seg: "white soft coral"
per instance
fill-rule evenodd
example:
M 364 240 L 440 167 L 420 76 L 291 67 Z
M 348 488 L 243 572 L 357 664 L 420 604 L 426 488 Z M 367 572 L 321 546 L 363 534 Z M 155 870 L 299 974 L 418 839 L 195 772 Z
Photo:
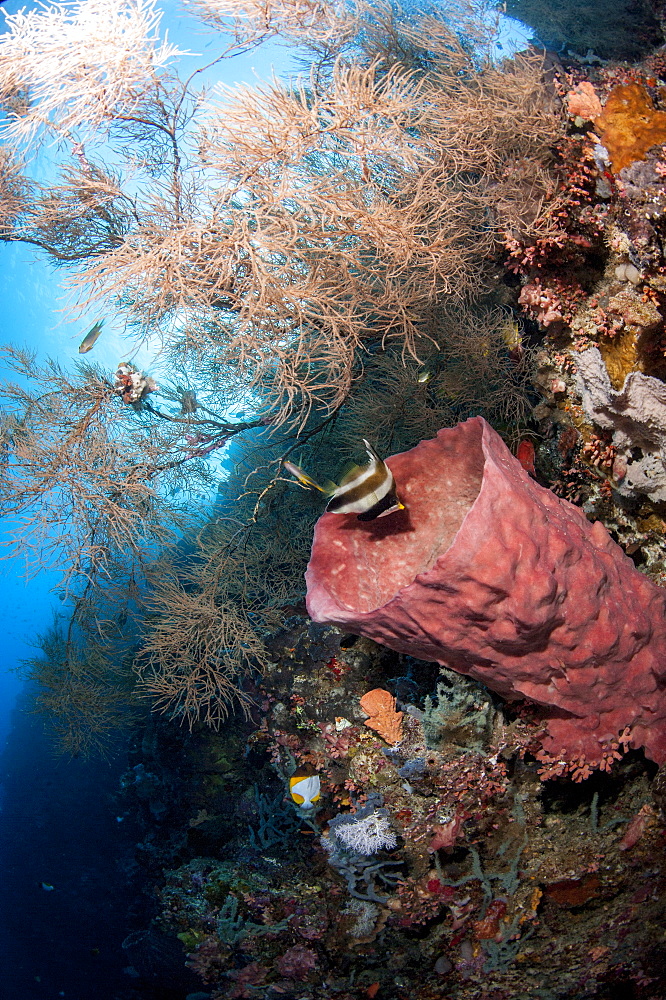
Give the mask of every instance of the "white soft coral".
M 390 826 L 387 816 L 378 810 L 374 810 L 367 815 L 340 824 L 335 827 L 334 836 L 345 848 L 359 854 L 368 855 L 373 854 L 384 848 L 391 849 L 396 846 L 396 836 Z

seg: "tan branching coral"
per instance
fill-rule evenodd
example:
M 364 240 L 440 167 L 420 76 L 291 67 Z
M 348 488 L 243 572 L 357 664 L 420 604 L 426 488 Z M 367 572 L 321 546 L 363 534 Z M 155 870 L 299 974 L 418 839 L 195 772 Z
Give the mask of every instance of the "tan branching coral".
M 0 46 L 7 95 L 19 82 L 33 94 L 29 108 L 11 119 L 11 128 L 29 144 L 40 130 L 57 134 L 69 156 L 60 182 L 17 205 L 24 175 L 6 170 L 7 237 L 37 244 L 57 261 L 77 265 L 70 281 L 84 307 L 117 301 L 140 336 L 159 328 L 169 342 L 178 328 L 180 348 L 196 363 L 205 355 L 245 373 L 281 421 L 301 422 L 316 408 L 335 409 L 350 395 L 358 353 L 377 343 L 393 341 L 412 356 L 434 306 L 474 296 L 484 281 L 484 263 L 497 241 L 488 217 L 498 205 L 523 205 L 528 166 L 517 176 L 509 165 L 524 161 L 538 174 L 561 124 L 545 103 L 539 58 L 520 57 L 500 68 L 470 52 L 447 21 L 429 17 L 406 24 L 387 4 L 359 4 L 350 12 L 317 3 L 204 3 L 209 16 L 247 20 L 249 33 L 296 30 L 300 41 L 323 46 L 310 74 L 297 83 L 223 89 L 214 97 L 189 89 L 164 67 L 176 53 L 156 39 L 157 16 L 147 0 L 133 0 L 113 13 L 105 0 L 94 0 L 102 21 L 110 19 L 111 40 L 99 73 L 71 55 L 56 59 L 65 38 L 79 38 L 90 4 L 58 12 L 54 25 L 41 15 L 16 16 Z M 120 152 L 116 177 L 97 165 L 97 144 L 112 134 Z M 52 81 L 33 57 L 42 34 Z
M 4 409 L 0 437 L 4 450 L 3 474 L 0 478 L 0 511 L 21 526 L 12 532 L 14 551 L 25 551 L 30 569 L 62 567 L 66 574 L 91 579 L 106 572 L 116 559 L 142 558 L 154 545 L 166 545 L 187 522 L 184 510 L 155 490 L 155 480 L 177 441 L 168 433 L 141 435 L 131 423 L 131 409 L 126 417 L 112 387 L 93 366 L 82 364 L 73 374 L 51 361 L 39 367 L 29 353 L 7 348 L 2 351 L 5 363 L 16 371 L 21 381 L 4 384 Z
M 155 707 L 191 726 L 198 719 L 217 728 L 233 708 L 247 709 L 251 701 L 242 687 L 246 678 L 266 665 L 270 657 L 264 645 L 264 636 L 282 625 L 284 606 L 299 599 L 303 569 L 309 549 L 312 521 L 306 517 L 277 516 L 270 510 L 262 509 L 263 498 L 257 496 L 248 481 L 248 488 L 235 504 L 237 518 L 201 524 L 187 558 L 173 550 L 146 568 L 152 586 L 146 604 L 148 613 L 142 652 L 135 665 L 140 681 L 140 689 L 152 699 Z M 227 484 L 231 496 L 241 490 L 238 481 Z M 278 506 L 277 497 L 266 498 L 271 507 Z M 278 496 L 285 484 L 276 485 Z M 255 513 L 261 509 L 261 520 Z
M 526 361 L 504 336 L 507 314 L 486 305 L 486 291 L 505 232 L 548 228 L 548 217 L 525 217 L 526 191 L 548 199 L 550 150 L 562 127 L 543 90 L 541 58 L 527 54 L 497 66 L 487 54 L 488 21 L 464 2 L 447 17 L 407 18 L 390 3 L 323 4 L 318 0 L 198 0 L 190 6 L 223 33 L 214 62 L 275 35 L 297 44 L 311 65 L 300 79 L 209 91 L 177 75 L 176 50 L 158 36 L 159 16 L 151 0 L 77 0 L 71 5 L 11 16 L 0 40 L 0 98 L 6 111 L 5 134 L 23 158 L 4 154 L 0 163 L 0 239 L 29 244 L 63 269 L 81 310 L 124 322 L 133 343 L 160 340 L 162 369 L 150 367 L 160 388 L 148 393 L 128 368 L 117 377 L 86 364 L 70 375 L 58 364 L 39 366 L 19 352 L 9 352 L 24 382 L 7 387 L 1 430 L 5 461 L 0 510 L 20 522 L 32 565 L 61 565 L 76 601 L 78 628 L 92 629 L 94 615 L 81 613 L 129 582 L 149 613 L 140 672 L 143 685 L 172 715 L 219 724 L 232 701 L 243 701 L 242 676 L 264 662 L 263 631 L 275 622 L 279 604 L 299 600 L 311 524 L 321 509 L 318 496 L 296 496 L 277 471 L 289 454 L 312 470 L 347 458 L 363 438 L 399 438 L 404 448 L 478 406 L 507 420 L 524 413 Z M 219 468 L 205 463 L 235 435 L 246 432 L 216 525 L 201 529 L 196 506 L 219 481 Z M 34 153 L 49 142 L 57 179 L 46 188 L 31 171 Z M 419 366 L 435 357 L 443 362 L 430 382 L 419 381 Z M 184 533 L 191 547 L 187 560 L 178 548 L 156 554 Z
M 50 715 L 51 731 L 55 751 L 74 757 L 108 752 L 119 729 L 137 709 L 138 703 L 133 696 L 132 674 L 122 668 L 121 658 L 113 654 L 109 633 L 98 633 L 95 640 L 89 634 L 85 640 L 72 641 L 71 631 L 55 618 L 53 624 L 36 638 L 39 653 L 23 661 L 20 668 L 22 676 L 39 687 L 35 706 Z
M 256 629 L 252 628 L 248 615 L 238 605 L 220 598 L 214 585 L 209 581 L 190 590 L 177 579 L 166 577 L 157 582 L 148 609 L 153 615 L 139 670 L 142 689 L 150 695 L 156 708 L 191 724 L 198 718 L 217 728 L 234 704 L 247 708 L 249 701 L 238 683 L 252 663 L 260 664 L 266 655 Z
M 91 133 L 108 124 L 114 115 L 130 114 L 135 111 L 141 95 L 155 80 L 159 70 L 181 53 L 176 46 L 160 41 L 157 35 L 161 14 L 155 8 L 154 0 L 82 0 L 70 5 L 58 5 L 4 15 L 9 31 L 3 37 L 0 49 L 0 97 L 20 89 L 30 95 L 22 109 L 3 123 L 3 133 L 14 140 L 29 141 L 38 133 L 65 136 L 73 129 L 83 128 Z
M 434 434 L 443 426 L 451 426 L 470 415 L 480 413 L 490 421 L 519 426 L 527 420 L 531 407 L 529 394 L 534 368 L 532 351 L 522 345 L 520 329 L 509 311 L 485 302 L 472 306 L 435 310 L 417 347 L 421 363 L 403 359 L 397 348 L 388 349 L 366 364 L 363 375 L 342 411 L 337 430 L 340 441 L 352 455 L 364 436 L 371 435 L 374 446 L 384 453 L 399 451 Z
M 20 215 L 25 211 L 30 185 L 24 176 L 22 164 L 14 157 L 9 149 L 2 147 L 0 151 L 0 238 L 4 237 L 7 233 L 11 233 Z
M 369 718 L 365 720 L 365 725 L 374 730 L 388 743 L 392 744 L 400 742 L 402 738 L 402 723 L 403 713 L 396 710 L 396 699 L 387 691 L 377 688 L 366 693 L 360 700 L 361 709 L 368 714 Z
M 185 0 L 187 6 L 196 12 L 205 23 L 232 36 L 236 47 L 243 48 L 256 45 L 270 37 L 278 35 L 294 41 L 307 42 L 311 44 L 327 42 L 340 36 L 341 32 L 352 33 L 358 22 L 358 17 L 353 6 L 327 2 L 323 0 L 281 0 L 277 3 L 267 0 Z

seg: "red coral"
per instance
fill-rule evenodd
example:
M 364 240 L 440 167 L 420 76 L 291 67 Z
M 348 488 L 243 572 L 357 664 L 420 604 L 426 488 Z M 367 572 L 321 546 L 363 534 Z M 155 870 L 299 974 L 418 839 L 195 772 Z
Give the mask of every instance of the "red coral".
M 556 324 L 569 323 L 584 296 L 582 289 L 573 282 L 554 277 L 550 278 L 547 285 L 543 283 L 543 279 L 537 277 L 524 285 L 519 295 L 518 301 L 528 315 L 535 320 L 545 329 L 549 328 Z
M 333 656 L 324 666 L 331 670 L 336 680 L 340 680 L 343 674 L 348 670 L 348 666 L 342 661 Z
M 513 233 L 506 233 L 505 244 L 508 251 L 507 269 L 528 279 L 528 287 L 521 300 L 530 315 L 547 328 L 560 319 L 570 323 L 570 314 L 578 301 L 572 292 L 581 292 L 569 278 L 570 287 L 559 277 L 565 273 L 572 276 L 588 266 L 588 251 L 601 246 L 604 221 L 609 209 L 599 203 L 596 191 L 599 174 L 591 141 L 570 135 L 559 142 L 556 151 L 558 159 L 556 170 L 558 185 L 546 199 L 541 214 L 529 235 L 522 240 Z M 608 175 L 608 183 L 614 186 L 612 175 Z
M 559 757 L 554 757 L 543 749 L 536 750 L 535 755 L 541 766 L 538 773 L 542 781 L 563 776 L 570 775 L 574 782 L 580 782 L 590 777 L 594 770 L 610 771 L 614 762 L 622 758 L 622 754 L 631 740 L 628 726 L 616 739 L 601 743 L 598 754 L 594 756 L 577 755 L 568 753 L 564 748 Z
M 483 918 L 472 923 L 472 929 L 476 940 L 489 940 L 497 938 L 501 934 L 500 921 L 505 915 L 507 911 L 506 903 L 502 900 L 494 900 L 490 904 Z
M 517 449 L 516 456 L 524 469 L 531 475 L 535 476 L 535 450 L 534 445 L 530 440 L 525 438 L 520 441 Z
M 449 849 L 453 847 L 461 831 L 462 825 L 462 820 L 460 816 L 456 816 L 444 824 L 434 826 L 432 830 L 433 836 L 428 847 L 428 851 L 432 853 L 442 848 Z
M 348 755 L 351 746 L 355 744 L 358 738 L 358 730 L 354 727 L 348 727 L 338 732 L 332 723 L 321 723 L 320 721 L 317 725 L 326 744 L 325 749 L 326 755 L 330 758 L 335 759 L 339 759 Z
M 632 848 L 639 840 L 650 826 L 654 825 L 656 821 L 656 813 L 650 804 L 646 803 L 631 820 L 620 843 L 619 848 L 624 851 Z
M 611 443 L 605 442 L 598 437 L 593 435 L 587 443 L 583 446 L 582 455 L 587 462 L 595 467 L 600 469 L 605 472 L 610 473 L 613 467 L 617 451 L 616 447 Z

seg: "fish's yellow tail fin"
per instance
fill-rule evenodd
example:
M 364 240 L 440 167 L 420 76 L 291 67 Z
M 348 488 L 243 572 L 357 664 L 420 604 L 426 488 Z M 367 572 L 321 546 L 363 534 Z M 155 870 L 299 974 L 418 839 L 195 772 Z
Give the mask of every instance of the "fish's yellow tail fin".
M 282 463 L 283 467 L 297 479 L 303 486 L 307 487 L 314 488 L 323 493 L 328 494 L 329 490 L 321 486 L 298 466 L 288 460 L 284 460 Z

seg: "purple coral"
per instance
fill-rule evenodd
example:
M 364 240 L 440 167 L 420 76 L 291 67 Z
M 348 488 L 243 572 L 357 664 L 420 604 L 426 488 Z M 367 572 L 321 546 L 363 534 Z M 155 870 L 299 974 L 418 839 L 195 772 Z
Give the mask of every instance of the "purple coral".
M 315 952 L 301 945 L 294 945 L 285 952 L 276 962 L 276 966 L 281 975 L 287 978 L 299 980 L 305 980 L 316 967 L 317 963 L 317 956 Z

